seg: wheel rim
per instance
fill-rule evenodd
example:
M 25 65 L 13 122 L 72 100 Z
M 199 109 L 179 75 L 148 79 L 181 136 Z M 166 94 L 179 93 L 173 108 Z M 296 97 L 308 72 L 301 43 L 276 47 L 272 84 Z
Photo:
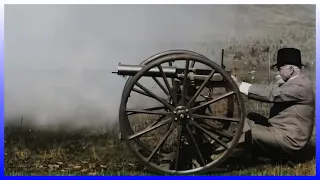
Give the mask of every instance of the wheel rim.
M 208 59 L 209 60 L 208 58 L 203 55 L 193 51 L 187 50 L 178 49 L 174 50 L 169 50 L 161 52 L 150 57 L 146 59 L 142 62 L 139 64 L 144 66 L 153 61 L 162 57 L 170 55 L 174 55 L 173 56 L 181 54 L 188 54 L 197 56 Z M 138 146 L 140 146 L 140 148 L 145 148 L 145 144 L 137 139 L 135 140 Z M 129 132 L 133 132 L 133 131 L 130 126 L 131 125 L 126 124 L 126 131 Z M 230 114 L 230 112 L 233 112 L 233 106 L 228 106 L 228 114 Z M 132 77 L 129 77 L 124 87 L 126 87 L 123 89 L 126 89 L 127 83 L 130 82 L 130 81 Z M 194 60 L 193 62 L 190 63 L 190 68 L 193 68 L 195 64 Z M 232 103 L 233 103 L 233 100 L 231 98 L 228 102 L 228 105 Z M 172 66 L 172 63 L 169 63 L 169 66 Z
M 217 166 L 226 158 L 227 158 L 230 152 L 236 145 L 242 133 L 242 129 L 244 124 L 245 113 L 244 104 L 237 86 L 230 77 L 220 66 L 203 56 L 196 55 L 191 53 L 180 53 L 177 55 L 165 55 L 155 58 L 147 63 L 142 70 L 128 80 L 125 87 L 122 98 L 119 115 L 120 119 L 120 126 L 124 139 L 132 151 L 139 161 L 146 165 L 147 168 L 158 173 L 183 174 L 203 173 Z M 233 92 L 225 95 L 225 98 L 235 94 L 238 105 L 238 109 L 239 111 L 238 118 L 227 118 L 219 119 L 224 121 L 233 120 L 238 122 L 238 125 L 232 138 L 228 144 L 222 142 L 221 146 L 224 145 L 229 148 L 223 152 L 219 158 L 207 164 L 204 161 L 201 153 L 198 147 L 190 127 L 196 128 L 208 136 L 208 132 L 199 124 L 197 120 L 206 119 L 213 119 L 214 117 L 209 117 L 199 114 L 192 114 L 198 109 L 205 106 L 202 105 L 194 106 L 194 97 L 199 95 L 199 91 L 187 102 L 181 101 L 180 105 L 175 102 L 171 104 L 164 101 L 159 100 L 166 105 L 169 112 L 165 113 L 169 118 L 171 123 L 172 123 L 169 130 L 164 137 L 172 132 L 172 128 L 176 128 L 180 131 L 186 131 L 193 146 L 198 153 L 198 160 L 203 162 L 200 167 L 193 169 L 176 171 L 172 170 L 162 169 L 157 165 L 151 162 L 146 158 L 136 149 L 134 143 L 137 141 L 133 141 L 130 137 L 133 132 L 128 132 L 128 117 L 127 113 L 128 113 L 126 105 L 133 88 L 144 73 L 155 67 L 161 67 L 161 64 L 167 63 L 171 61 L 177 61 L 180 60 L 185 61 L 189 65 L 190 61 L 198 62 L 207 65 L 214 71 L 221 74 L 229 84 Z M 181 93 L 183 97 L 186 93 L 184 89 Z M 176 154 L 179 154 L 180 148 L 177 148 Z M 151 150 L 154 156 L 157 152 Z M 213 137 L 219 144 L 220 141 Z M 157 147 L 153 150 L 157 149 L 161 143 L 159 143 Z M 186 80 L 182 82 L 186 85 Z M 199 87 L 204 87 L 205 83 Z M 177 167 L 177 163 L 175 163 L 175 168 Z M 137 137 L 142 133 L 138 133 Z M 152 154 L 149 159 L 153 157 Z M 213 135 L 210 131 L 209 134 Z M 213 133 L 219 133 L 217 131 Z M 170 93 L 173 98 L 174 96 Z M 166 140 L 166 138 L 161 140 Z M 179 139 L 178 146 L 180 141 Z

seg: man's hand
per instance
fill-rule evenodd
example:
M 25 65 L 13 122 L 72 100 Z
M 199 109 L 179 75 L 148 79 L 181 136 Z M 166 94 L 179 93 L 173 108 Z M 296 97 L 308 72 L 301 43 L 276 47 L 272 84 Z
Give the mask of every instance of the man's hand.
M 242 81 L 237 78 L 233 75 L 231 75 L 231 76 L 233 80 L 234 82 L 235 80 L 235 84 L 236 83 L 239 88 L 240 86 L 242 82 Z
M 279 87 L 280 86 L 286 82 L 280 77 L 282 76 L 278 75 L 276 77 L 275 75 L 276 83 Z

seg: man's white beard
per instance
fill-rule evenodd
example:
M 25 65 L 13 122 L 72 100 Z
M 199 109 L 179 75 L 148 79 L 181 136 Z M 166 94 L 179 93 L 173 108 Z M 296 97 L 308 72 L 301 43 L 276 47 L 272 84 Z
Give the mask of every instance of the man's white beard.
M 279 87 L 280 86 L 285 83 L 285 82 L 280 75 L 277 75 L 276 77 L 275 75 L 276 83 Z

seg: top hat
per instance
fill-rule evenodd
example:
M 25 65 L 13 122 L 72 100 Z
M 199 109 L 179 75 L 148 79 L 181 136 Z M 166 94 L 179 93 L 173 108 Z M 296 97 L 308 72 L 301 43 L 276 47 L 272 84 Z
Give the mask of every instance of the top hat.
M 278 50 L 277 55 L 277 63 L 271 66 L 271 68 L 274 68 L 275 66 L 278 68 L 279 68 L 285 65 L 294 65 L 300 68 L 303 66 L 305 66 L 301 61 L 301 53 L 299 49 L 293 48 L 282 48 Z

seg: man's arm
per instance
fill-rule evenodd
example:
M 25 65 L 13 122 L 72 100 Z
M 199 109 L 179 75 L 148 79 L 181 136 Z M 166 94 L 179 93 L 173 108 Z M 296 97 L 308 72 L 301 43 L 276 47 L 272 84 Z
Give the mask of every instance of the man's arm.
M 239 87 L 240 92 L 248 96 L 248 99 L 258 100 L 259 101 L 272 103 L 279 102 L 295 102 L 303 100 L 304 95 L 303 97 L 302 93 L 304 92 L 304 88 L 302 86 L 298 85 L 286 85 L 278 87 L 276 86 L 272 86 L 255 84 L 251 84 L 244 82 L 243 81 Z

